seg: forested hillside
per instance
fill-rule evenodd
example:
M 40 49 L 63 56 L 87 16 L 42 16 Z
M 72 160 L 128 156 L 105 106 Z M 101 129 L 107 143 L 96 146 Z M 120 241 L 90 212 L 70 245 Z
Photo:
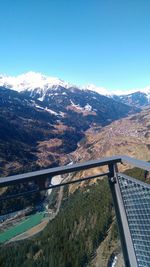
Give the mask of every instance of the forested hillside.
M 95 258 L 97 249 L 99 246 L 103 246 L 103 254 L 103 258 L 98 259 L 101 265 L 101 260 L 107 264 L 112 254 L 113 249 L 113 245 L 116 252 L 116 247 L 118 235 L 113 223 L 114 215 L 112 200 L 107 181 L 107 178 L 90 185 L 77 189 L 73 194 L 69 194 L 68 188 L 64 186 L 64 196 L 60 211 L 54 220 L 50 222 L 43 232 L 38 236 L 32 239 L 4 245 L 0 249 L 0 266 L 5 267 L 20 267 L 21 265 L 24 267 L 43 267 L 47 266 L 54 267 L 84 267 L 86 266 L 93 267 L 93 259 Z M 134 168 L 125 172 L 126 174 L 146 182 L 150 181 L 148 173 L 145 177 L 145 173 L 142 169 Z M 102 243 L 103 240 L 107 239 L 108 232 L 111 234 L 104 247 Z
M 111 197 L 107 181 L 105 179 L 90 186 L 78 189 L 75 193 L 68 196 L 68 190 L 65 188 L 64 197 L 60 212 L 54 220 L 48 224 L 46 228 L 37 238 L 16 243 L 3 246 L 0 251 L 0 267 L 17 267 L 24 266 L 22 267 L 36 266 L 43 267 L 47 266 L 54 267 L 84 267 L 94 257 L 96 249 L 107 234 L 107 232 L 113 220 L 113 210 Z

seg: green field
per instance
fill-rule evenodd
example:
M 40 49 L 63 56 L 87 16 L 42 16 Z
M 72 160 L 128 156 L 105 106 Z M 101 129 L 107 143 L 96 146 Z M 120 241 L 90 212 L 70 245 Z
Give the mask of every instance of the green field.
M 42 221 L 44 216 L 44 212 L 41 212 L 30 216 L 22 222 L 10 228 L 2 233 L 0 233 L 0 243 L 3 243 L 20 234 L 24 232 L 37 225 Z

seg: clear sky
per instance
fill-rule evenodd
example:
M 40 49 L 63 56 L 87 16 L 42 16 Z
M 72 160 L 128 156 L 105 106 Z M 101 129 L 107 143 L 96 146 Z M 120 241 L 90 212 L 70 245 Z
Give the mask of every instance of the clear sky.
M 11 75 L 17 75 L 29 71 L 37 71 L 50 76 L 55 76 L 70 82 L 77 84 L 85 84 L 90 83 L 111 89 L 124 89 L 141 88 L 150 84 L 150 0 L 0 0 L 0 6 L 0 73 Z

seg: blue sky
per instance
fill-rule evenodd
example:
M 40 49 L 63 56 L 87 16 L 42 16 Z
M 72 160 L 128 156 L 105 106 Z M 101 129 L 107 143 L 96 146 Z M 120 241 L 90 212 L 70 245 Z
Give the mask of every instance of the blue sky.
M 141 88 L 150 84 L 150 0 L 47 0 L 1 0 L 0 30 L 0 73 L 5 73 L 9 75 L 17 75 L 29 71 L 36 71 L 51 76 L 55 76 L 70 82 L 83 85 L 83 84 L 92 83 L 98 86 L 105 87 L 111 90 L 118 89 L 124 89 Z

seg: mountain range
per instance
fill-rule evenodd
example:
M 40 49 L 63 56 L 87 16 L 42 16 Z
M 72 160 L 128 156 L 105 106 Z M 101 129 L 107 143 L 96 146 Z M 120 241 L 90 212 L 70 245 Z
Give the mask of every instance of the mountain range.
M 148 90 L 144 92 L 136 92 L 125 95 L 109 95 L 103 90 L 103 94 L 97 93 L 98 89 L 93 86 L 87 86 L 87 88 L 80 88 L 57 78 L 48 77 L 38 73 L 30 72 L 16 77 L 6 76 L 0 76 L 0 171 L 1 175 L 12 173 L 38 169 L 53 166 L 67 164 L 70 160 L 70 153 L 74 152 L 78 147 L 81 140 L 87 140 L 87 134 L 92 133 L 93 137 L 95 132 L 100 134 L 99 140 L 103 139 L 102 143 L 106 141 L 107 133 L 101 136 L 102 129 L 116 121 L 117 128 L 113 128 L 113 137 L 119 126 L 117 121 L 128 116 L 141 111 L 141 108 L 146 108 L 149 104 L 149 97 Z M 103 156 L 106 153 L 99 153 L 99 157 Z M 129 129 L 131 124 L 129 123 L 126 130 Z M 111 138 L 106 145 L 107 147 Z
M 26 89 L 20 92 L 4 87 L 0 87 L 0 168 L 1 174 L 6 172 L 6 174 L 11 173 L 13 170 L 24 171 L 28 169 L 32 170 L 46 167 L 55 166 L 59 164 L 64 164 L 69 161 L 68 154 L 76 149 L 78 143 L 85 135 L 85 131 L 90 128 L 96 126 L 102 127 L 109 124 L 113 121 L 127 116 L 132 113 L 139 112 L 139 108 L 129 106 L 90 90 L 81 90 L 75 87 L 66 88 L 59 85 L 44 91 L 44 95 L 41 95 L 41 89 L 37 88 L 32 90 Z M 23 165 L 25 169 L 22 170 Z
M 0 176 L 11 174 L 27 172 L 31 170 L 35 170 L 55 166 L 67 164 L 71 162 L 78 162 L 119 154 L 124 154 L 148 161 L 150 157 L 150 120 L 149 95 L 148 91 L 139 92 L 135 92 L 125 95 L 108 94 L 103 87 L 98 94 L 99 90 L 93 86 L 87 86 L 83 88 L 78 87 L 65 82 L 57 78 L 51 78 L 39 74 L 32 72 L 16 77 L 0 76 Z M 67 228 L 60 233 L 68 234 L 68 228 L 72 218 L 72 226 L 79 217 L 81 221 L 73 233 L 71 228 L 70 232 L 72 237 L 71 245 L 78 231 L 81 237 L 81 228 L 86 229 L 88 224 L 93 230 L 97 239 L 99 226 L 97 226 L 97 214 L 103 217 L 99 218 L 100 226 L 106 212 L 106 207 L 103 211 L 99 210 L 104 206 L 92 202 L 93 206 L 91 204 L 91 197 L 95 199 L 96 193 L 100 197 L 99 189 L 101 189 L 105 197 L 101 198 L 105 203 L 109 195 L 106 189 L 103 191 L 103 184 L 96 185 L 91 182 L 90 186 L 95 187 L 95 193 L 84 184 L 70 186 L 64 194 L 65 201 L 62 206 L 69 202 L 70 206 L 65 215 L 62 225 Z M 58 228 L 61 224 L 63 216 L 62 212 L 58 218 L 58 225 L 53 221 L 54 225 L 49 224 L 52 233 L 56 231 L 55 239 L 58 235 Z M 113 233 L 113 218 L 110 219 L 111 225 L 108 224 L 102 232 L 105 242 L 107 239 L 107 233 Z M 47 242 L 43 247 L 47 248 L 50 244 L 48 240 L 49 230 L 44 232 Z M 83 203 L 84 211 L 87 206 L 87 214 L 83 215 L 83 211 L 80 207 L 79 203 Z M 105 259 L 106 263 L 114 249 L 114 244 Z M 92 175 L 99 170 L 93 169 L 88 171 L 88 175 Z M 108 223 L 110 211 L 106 217 L 106 223 L 104 220 L 104 226 Z M 91 228 L 89 228 L 88 239 L 95 235 L 91 234 Z M 84 176 L 86 172 L 79 172 L 78 178 Z M 74 212 L 70 216 L 67 225 L 68 211 Z M 83 244 L 89 243 L 85 241 L 86 232 L 83 236 Z M 28 204 L 24 203 L 24 206 L 34 204 L 32 199 Z M 93 207 L 97 207 L 94 215 L 92 215 Z M 90 193 L 89 198 L 85 195 L 86 191 Z M 108 248 L 108 244 L 104 249 L 105 254 Z M 78 248 L 74 257 L 77 258 L 78 252 Z M 93 241 L 89 239 L 90 248 Z M 90 254 L 90 259 L 92 259 L 94 254 Z M 77 202 L 75 206 L 71 200 Z M 52 257 L 54 257 L 54 252 L 52 248 Z M 44 258 L 40 258 L 43 265 Z M 66 196 L 70 200 L 66 202 Z M 92 211 L 89 215 L 89 207 Z M 74 220 L 73 214 L 77 216 Z M 41 251 L 39 246 L 37 252 Z M 98 247 L 100 240 L 95 247 Z M 109 237 L 114 241 L 114 237 Z M 90 217 L 86 222 L 87 216 Z M 24 242 L 27 248 L 28 244 Z M 88 188 L 87 191 L 84 186 Z M 77 200 L 81 198 L 80 202 Z M 7 205 L 3 207 L 6 209 Z M 76 244 L 74 248 L 76 251 Z M 6 193 L 1 191 L 2 194 Z
M 46 98 L 47 98 L 48 93 L 51 89 L 56 90 L 61 87 L 67 89 L 74 88 L 78 89 L 82 91 L 87 91 L 87 90 L 96 92 L 102 95 L 112 98 L 125 104 L 141 107 L 148 105 L 150 100 L 150 87 L 148 86 L 142 89 L 138 89 L 130 90 L 126 93 L 122 91 L 119 92 L 114 90 L 114 92 L 110 92 L 106 89 L 102 87 L 98 87 L 94 85 L 90 84 L 85 86 L 77 86 L 67 82 L 55 77 L 51 77 L 34 72 L 31 71 L 17 76 L 14 76 L 0 75 L 0 86 L 10 89 L 15 90 L 19 92 L 26 91 L 30 92 L 32 96 L 33 95 L 38 94 L 40 102 L 41 101 L 42 101 Z

